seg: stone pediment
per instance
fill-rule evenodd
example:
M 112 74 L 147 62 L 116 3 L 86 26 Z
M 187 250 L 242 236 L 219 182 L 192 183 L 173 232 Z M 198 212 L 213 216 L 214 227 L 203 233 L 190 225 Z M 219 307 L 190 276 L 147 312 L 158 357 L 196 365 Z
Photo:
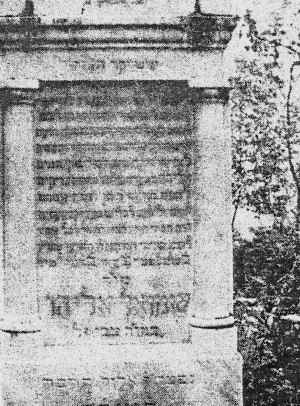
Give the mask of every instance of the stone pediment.
M 164 18 L 156 18 L 149 8 L 149 13 L 136 14 L 136 19 L 129 22 L 130 11 L 146 9 L 154 4 L 149 1 L 142 3 L 111 1 L 94 3 L 89 0 L 85 0 L 86 8 L 78 18 L 58 18 L 43 15 L 36 0 L 33 15 L 27 16 L 25 6 L 19 16 L 5 16 L 0 18 L 0 48 L 2 52 L 0 70 L 3 80 L 26 78 L 26 79 L 37 78 L 41 80 L 179 80 L 197 81 L 199 85 L 223 86 L 225 82 L 223 52 L 231 38 L 237 19 L 230 15 L 213 14 L 203 13 L 198 2 L 185 9 L 174 1 L 166 1 L 169 7 L 156 7 Z M 97 4 L 102 12 L 98 20 L 94 15 L 94 23 L 87 16 L 88 8 L 95 8 Z M 124 13 L 111 13 L 111 21 L 107 18 L 101 19 L 110 7 Z M 178 15 L 172 22 L 171 13 Z M 147 22 L 144 17 L 148 15 L 152 17 Z M 27 4 L 27 10 L 32 9 Z M 138 19 L 143 14 L 143 19 Z

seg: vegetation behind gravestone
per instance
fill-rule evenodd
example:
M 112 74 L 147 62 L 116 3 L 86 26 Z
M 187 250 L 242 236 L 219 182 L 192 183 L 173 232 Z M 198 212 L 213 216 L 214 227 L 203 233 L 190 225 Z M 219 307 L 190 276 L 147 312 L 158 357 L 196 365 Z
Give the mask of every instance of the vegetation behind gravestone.
M 271 229 L 259 229 L 254 231 L 254 237 L 252 241 L 243 240 L 236 234 L 235 239 L 234 250 L 235 302 L 235 316 L 237 321 L 239 334 L 239 350 L 242 354 L 244 359 L 244 406 L 289 405 L 296 403 L 297 393 L 300 401 L 300 323 L 295 322 L 295 315 L 300 313 L 299 299 L 300 295 L 299 273 L 300 263 L 295 254 L 296 238 L 295 230 L 291 228 L 280 228 L 275 227 Z
M 248 55 L 238 61 L 237 76 L 233 79 L 235 88 L 232 97 L 233 153 L 233 190 L 234 212 L 233 218 L 234 244 L 235 311 L 239 335 L 239 349 L 244 359 L 244 406 L 284 406 L 300 405 L 300 228 L 300 135 L 295 126 L 300 120 L 299 110 L 290 99 L 291 91 L 293 63 L 300 63 L 299 25 L 295 26 L 295 22 L 300 15 L 299 7 L 291 14 L 291 2 L 283 1 L 283 5 L 289 12 L 289 21 L 285 22 L 279 13 L 275 14 L 267 29 L 263 32 L 259 32 L 256 22 L 248 11 L 242 25 L 246 28 L 247 50 Z M 258 218 L 269 214 L 274 218 L 273 227 L 252 229 L 253 239 L 249 241 L 242 238 L 235 229 L 235 219 L 240 208 L 251 210 Z M 284 66 L 285 54 L 295 58 L 288 69 Z M 283 74 L 290 71 L 289 77 Z

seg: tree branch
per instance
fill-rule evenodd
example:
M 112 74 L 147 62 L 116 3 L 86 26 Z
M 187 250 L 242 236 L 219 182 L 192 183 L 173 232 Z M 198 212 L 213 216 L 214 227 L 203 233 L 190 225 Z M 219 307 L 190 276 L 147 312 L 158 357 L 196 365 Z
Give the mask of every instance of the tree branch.
M 238 191 L 237 199 L 235 201 L 234 208 L 234 212 L 233 214 L 231 228 L 232 226 L 232 231 L 234 231 L 234 226 L 238 210 L 241 196 L 241 191 L 242 187 L 241 185 Z

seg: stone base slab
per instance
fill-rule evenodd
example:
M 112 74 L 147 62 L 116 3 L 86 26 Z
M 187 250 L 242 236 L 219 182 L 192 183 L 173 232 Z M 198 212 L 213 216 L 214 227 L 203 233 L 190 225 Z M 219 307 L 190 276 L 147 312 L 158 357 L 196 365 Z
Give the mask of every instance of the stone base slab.
M 238 353 L 201 354 L 200 348 L 190 344 L 164 344 L 162 345 L 127 345 L 105 346 L 96 349 L 79 347 L 67 348 L 44 348 L 30 358 L 25 356 L 8 357 L 2 365 L 2 389 L 5 406 L 58 406 L 62 405 L 99 406 L 193 406 L 241 406 L 242 362 Z

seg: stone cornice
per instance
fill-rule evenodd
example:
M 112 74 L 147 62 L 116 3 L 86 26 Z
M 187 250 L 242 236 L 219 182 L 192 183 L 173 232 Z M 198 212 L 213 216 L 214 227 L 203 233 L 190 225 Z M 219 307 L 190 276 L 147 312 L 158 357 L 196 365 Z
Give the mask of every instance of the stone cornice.
M 0 47 L 1 51 L 12 50 L 55 49 L 59 48 L 68 49 L 118 48 L 164 48 L 200 50 L 211 49 L 224 49 L 231 38 L 232 32 L 236 25 L 236 18 L 230 16 L 193 13 L 176 24 L 163 23 L 159 24 L 127 24 L 101 25 L 63 22 L 54 24 L 45 24 L 37 17 L 28 18 L 16 17 L 0 18 Z

